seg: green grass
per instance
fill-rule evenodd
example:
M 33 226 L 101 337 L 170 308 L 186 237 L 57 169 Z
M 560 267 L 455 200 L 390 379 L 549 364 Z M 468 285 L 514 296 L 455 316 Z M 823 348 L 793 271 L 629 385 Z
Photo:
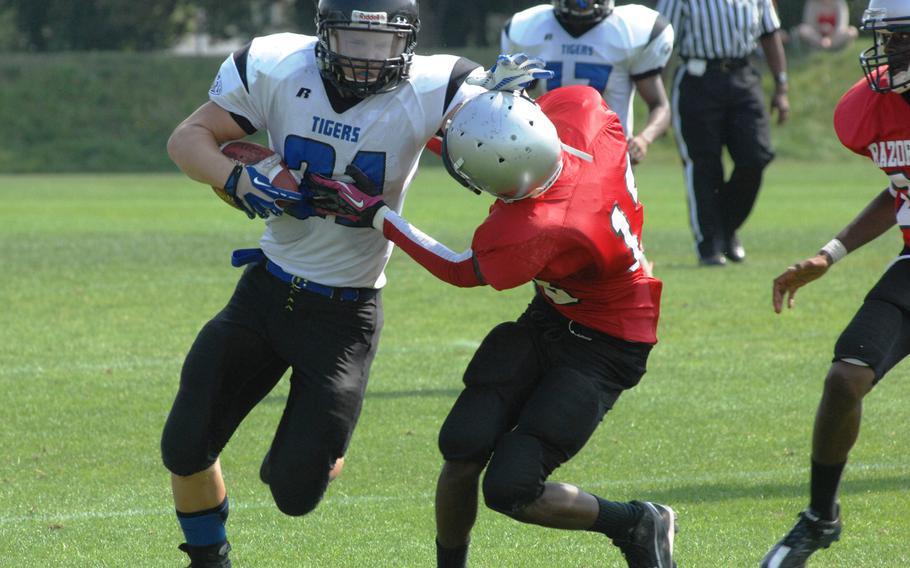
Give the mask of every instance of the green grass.
M 163 149 L 173 128 L 207 99 L 207 91 L 221 63 L 222 57 L 178 58 L 161 54 L 93 53 L 6 54 L 0 60 L 0 124 L 6 125 L 7 143 L 0 147 L 0 171 L 7 173 L 118 172 L 175 171 Z M 785 127 L 773 129 L 773 137 L 781 158 L 822 160 L 841 150 L 831 127 L 833 109 L 841 94 L 862 76 L 856 56 L 861 46 L 871 41 L 866 38 L 839 53 L 790 54 L 792 120 Z M 448 52 L 462 54 L 482 64 L 491 65 L 498 52 L 495 48 L 426 49 L 419 53 Z M 674 153 L 672 135 L 656 143 L 655 152 Z M 645 125 L 645 105 L 636 101 L 636 124 Z M 669 71 L 665 80 L 668 89 L 672 81 Z M 670 65 L 675 66 L 678 60 L 675 56 Z
M 0 393 L 0 567 L 183 566 L 166 472 L 159 462 L 158 437 L 177 386 L 181 361 L 201 325 L 226 301 L 239 273 L 228 265 L 230 250 L 254 244 L 260 226 L 222 205 L 206 188 L 175 175 L 0 176 Z M 587 447 L 553 476 L 613 499 L 649 498 L 673 505 L 679 512 L 678 563 L 687 568 L 755 566 L 766 549 L 787 530 L 807 499 L 807 456 L 813 415 L 835 338 L 900 245 L 894 231 L 840 263 L 823 280 L 800 292 L 796 309 L 777 317 L 770 308 L 770 281 L 789 264 L 817 250 L 885 184 L 871 164 L 840 152 L 824 163 L 781 161 L 771 166 L 760 202 L 742 235 L 750 257 L 744 265 L 717 269 L 696 269 L 677 161 L 659 153 L 638 172 L 640 193 L 646 205 L 645 246 L 665 284 L 659 339 L 642 384 L 621 398 Z M 388 268 L 385 329 L 362 416 L 342 475 L 315 513 L 297 520 L 277 512 L 256 473 L 282 410 L 284 382 L 248 417 L 222 456 L 232 502 L 229 530 L 236 567 L 421 567 L 434 565 L 432 494 L 440 461 L 435 445 L 438 428 L 458 392 L 462 372 L 479 340 L 495 323 L 518 316 L 531 292 L 525 288 L 504 293 L 447 288 L 397 252 Z M 841 543 L 819 556 L 813 567 L 910 566 L 906 522 L 910 409 L 906 366 L 898 366 L 868 399 L 863 431 L 843 485 L 845 532 Z M 475 530 L 472 556 L 474 568 L 623 566 L 620 556 L 603 537 L 525 526 L 483 509 Z M 418 177 L 405 213 L 414 223 L 460 251 L 489 204 L 448 182 L 440 169 L 426 168 Z

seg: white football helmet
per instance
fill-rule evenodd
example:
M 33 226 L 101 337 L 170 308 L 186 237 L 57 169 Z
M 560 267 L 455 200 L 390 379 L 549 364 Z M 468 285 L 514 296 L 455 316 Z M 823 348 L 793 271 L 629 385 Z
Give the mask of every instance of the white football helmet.
M 910 90 L 910 0 L 870 0 L 868 8 L 863 14 L 862 29 L 873 32 L 874 45 L 861 53 L 860 62 L 870 86 L 874 90 L 881 93 L 892 92 L 902 93 Z M 887 73 L 887 81 L 881 81 L 883 73 Z
M 442 157 L 448 171 L 459 183 L 476 191 L 485 191 L 507 202 L 540 195 L 556 182 L 563 168 L 562 147 L 555 127 L 535 103 L 526 98 L 505 92 L 491 91 L 468 100 L 450 119 L 443 136 Z

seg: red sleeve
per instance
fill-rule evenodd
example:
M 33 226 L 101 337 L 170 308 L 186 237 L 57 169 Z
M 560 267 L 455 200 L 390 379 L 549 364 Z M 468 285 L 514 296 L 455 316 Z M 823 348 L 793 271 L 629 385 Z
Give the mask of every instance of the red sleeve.
M 546 264 L 538 261 L 532 256 L 525 256 L 522 250 L 516 250 L 501 248 L 493 250 L 478 252 L 476 257 L 479 269 L 486 282 L 496 290 L 503 290 L 517 287 L 529 282 L 537 276 Z
M 382 226 L 383 235 L 391 241 L 432 274 L 444 282 L 460 287 L 472 287 L 485 284 L 475 269 L 475 259 L 473 251 L 469 249 L 461 253 L 455 253 L 425 234 L 389 209 L 385 213 Z
M 868 156 L 867 145 L 874 137 L 867 120 L 866 106 L 870 95 L 877 96 L 867 85 L 865 78 L 859 81 L 844 94 L 836 106 L 833 120 L 835 131 L 841 143 L 847 148 L 860 155 Z
M 479 269 L 486 283 L 498 290 L 513 288 L 531 281 L 547 266 L 553 255 L 553 244 L 544 231 L 520 215 L 515 215 L 526 204 L 519 202 L 508 207 L 493 208 L 490 216 L 476 231 L 472 245 Z
M 438 156 L 442 156 L 442 138 L 438 135 L 433 137 L 426 143 L 426 148 L 430 151 Z

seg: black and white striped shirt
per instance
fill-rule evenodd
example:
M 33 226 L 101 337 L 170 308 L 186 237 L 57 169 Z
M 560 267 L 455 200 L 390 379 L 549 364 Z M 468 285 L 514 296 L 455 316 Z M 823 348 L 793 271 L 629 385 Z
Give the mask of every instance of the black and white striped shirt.
M 676 41 L 680 56 L 685 59 L 695 58 L 702 59 L 743 58 L 755 51 L 759 37 L 774 32 L 780 28 L 780 22 L 771 0 L 659 0 L 657 10 L 670 21 L 676 33 Z

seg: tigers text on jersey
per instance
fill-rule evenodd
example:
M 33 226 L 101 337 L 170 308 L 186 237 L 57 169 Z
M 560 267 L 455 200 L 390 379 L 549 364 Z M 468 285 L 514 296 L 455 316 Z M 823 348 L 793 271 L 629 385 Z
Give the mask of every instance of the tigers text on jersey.
M 670 57 L 674 40 L 673 28 L 655 11 L 640 5 L 617 6 L 609 16 L 579 37 L 573 37 L 557 20 L 551 4 L 529 8 L 514 15 L 502 32 L 501 47 L 503 53 L 523 52 L 543 59 L 556 76 L 546 81 L 540 81 L 535 89 L 537 95 L 564 85 L 588 85 L 600 91 L 610 108 L 617 113 L 628 137 L 633 132 L 632 101 L 635 89 L 634 80 L 641 79 L 661 72 Z
M 900 94 L 892 92 L 881 94 L 870 89 L 866 79 L 862 79 L 846 92 L 838 104 L 834 116 L 835 129 L 842 144 L 856 153 L 868 157 L 889 176 L 891 181 L 890 190 L 895 197 L 895 207 L 897 222 L 901 229 L 905 245 L 910 247 L 910 181 L 910 102 Z M 887 81 L 887 73 L 880 73 L 881 81 Z
M 484 89 L 463 84 L 465 74 L 480 67 L 452 55 L 413 56 L 409 78 L 392 91 L 371 96 L 344 110 L 333 108 L 322 79 L 315 56 L 316 37 L 285 33 L 255 38 L 249 46 L 226 59 L 209 93 L 211 101 L 230 112 L 247 131 L 267 129 L 270 147 L 281 155 L 290 169 L 339 178 L 349 163 L 360 167 L 382 190 L 386 204 L 400 212 L 409 183 L 415 174 L 422 149 L 429 138 L 438 131 L 448 110 Z M 385 284 L 384 270 L 393 245 L 369 227 L 350 227 L 334 217 L 311 217 L 303 221 L 286 215 L 268 218 L 260 244 L 267 257 L 289 273 L 330 286 L 379 288 Z

